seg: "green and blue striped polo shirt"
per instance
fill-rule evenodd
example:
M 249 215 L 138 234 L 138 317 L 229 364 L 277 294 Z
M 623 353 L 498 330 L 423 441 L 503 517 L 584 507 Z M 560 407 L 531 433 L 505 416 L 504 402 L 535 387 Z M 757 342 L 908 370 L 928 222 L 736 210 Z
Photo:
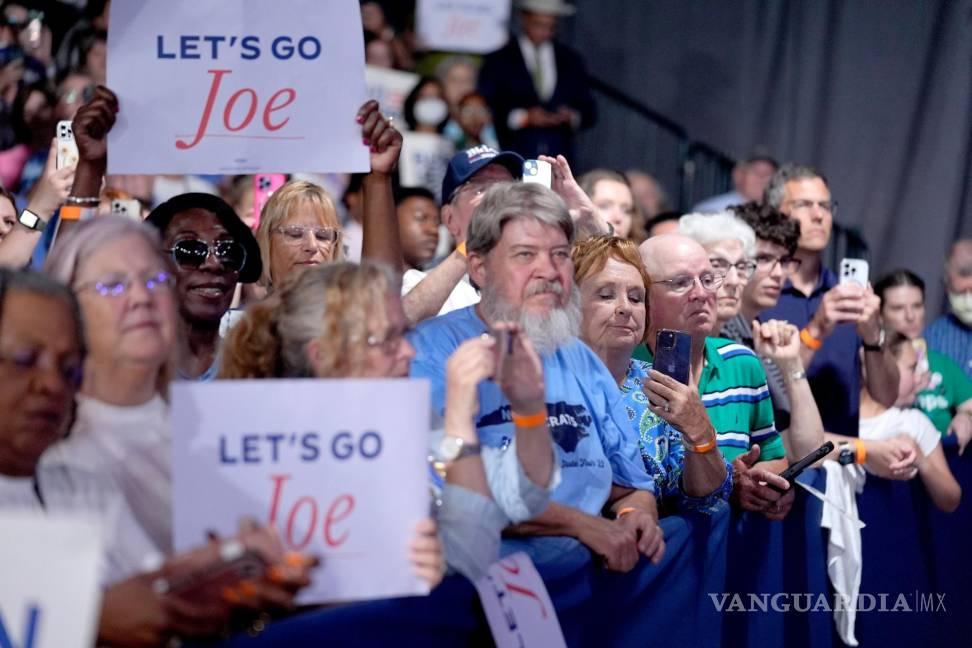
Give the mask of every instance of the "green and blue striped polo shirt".
M 784 458 L 785 450 L 781 437 L 775 426 L 772 403 L 765 373 L 758 358 L 752 350 L 729 339 L 710 337 L 705 342 L 705 364 L 699 384 L 701 399 L 706 408 L 711 422 L 717 433 L 717 444 L 724 457 L 730 461 L 747 452 L 754 443 L 760 446 L 760 461 Z M 634 353 L 634 358 L 653 362 L 653 354 L 644 346 L 639 346 Z

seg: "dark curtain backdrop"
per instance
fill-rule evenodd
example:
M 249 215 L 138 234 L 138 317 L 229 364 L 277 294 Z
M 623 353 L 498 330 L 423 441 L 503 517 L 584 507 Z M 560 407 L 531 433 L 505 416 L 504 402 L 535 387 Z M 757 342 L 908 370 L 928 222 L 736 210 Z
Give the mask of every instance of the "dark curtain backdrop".
M 579 12 L 562 26 L 562 38 L 583 53 L 591 73 L 684 125 L 692 136 L 738 158 L 757 145 L 765 146 L 780 159 L 814 164 L 823 170 L 840 205 L 838 221 L 860 229 L 872 249 L 872 277 L 901 264 L 918 272 L 929 284 L 929 315 L 933 317 L 942 301 L 941 262 L 947 246 L 958 237 L 972 236 L 972 0 L 810 0 L 788 1 L 729 0 L 574 0 Z M 647 167 L 669 182 L 674 173 L 672 156 L 658 154 L 658 136 L 642 119 L 599 97 L 599 124 L 580 137 L 579 166 Z

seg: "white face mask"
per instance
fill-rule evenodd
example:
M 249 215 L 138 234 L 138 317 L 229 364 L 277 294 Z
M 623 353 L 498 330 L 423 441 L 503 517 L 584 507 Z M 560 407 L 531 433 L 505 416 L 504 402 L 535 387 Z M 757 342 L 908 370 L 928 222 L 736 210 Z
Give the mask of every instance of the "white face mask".
M 436 126 L 440 123 L 445 120 L 448 114 L 448 106 L 444 100 L 435 97 L 419 99 L 414 105 L 414 117 L 419 124 L 427 126 Z
M 968 326 L 972 326 L 972 292 L 960 293 L 955 293 L 949 292 L 948 297 L 952 313 L 962 322 Z

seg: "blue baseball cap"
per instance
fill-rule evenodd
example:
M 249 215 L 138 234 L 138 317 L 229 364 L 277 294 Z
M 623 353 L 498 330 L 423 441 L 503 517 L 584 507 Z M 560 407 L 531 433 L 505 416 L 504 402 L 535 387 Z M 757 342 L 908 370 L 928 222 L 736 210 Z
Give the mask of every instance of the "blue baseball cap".
M 524 160 L 519 154 L 511 151 L 498 151 L 488 146 L 482 145 L 461 151 L 453 156 L 449 163 L 443 180 L 441 197 L 443 204 L 448 203 L 457 189 L 479 171 L 491 164 L 499 164 L 507 168 L 515 180 L 519 180 L 522 175 Z

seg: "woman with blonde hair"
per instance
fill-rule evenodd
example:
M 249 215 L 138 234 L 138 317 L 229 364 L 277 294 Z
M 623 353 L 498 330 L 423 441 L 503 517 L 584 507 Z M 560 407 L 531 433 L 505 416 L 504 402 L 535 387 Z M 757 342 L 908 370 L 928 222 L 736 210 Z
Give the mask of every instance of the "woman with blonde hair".
M 479 445 L 474 422 L 478 407 L 478 383 L 494 377 L 518 411 L 536 411 L 544 409 L 544 380 L 539 356 L 516 325 L 499 323 L 496 336 L 467 340 L 449 359 L 444 433 L 430 434 L 431 449 L 448 466 L 438 516 L 447 564 L 473 580 L 499 557 L 500 533 L 508 524 L 529 519 L 545 510 L 558 476 L 551 439 L 545 423 L 518 435 L 504 451 Z M 360 266 L 345 262 L 309 269 L 295 276 L 263 302 L 249 308 L 244 319 L 232 330 L 224 344 L 220 378 L 344 377 L 407 378 L 415 351 L 406 337 L 406 322 L 396 279 L 389 268 L 366 260 Z M 413 548 L 412 560 L 417 570 L 430 580 L 432 544 L 426 544 L 426 559 Z M 420 529 L 421 543 L 436 533 L 431 521 Z M 497 345 L 504 345 L 502 368 L 498 369 Z
M 267 288 L 281 284 L 294 273 L 307 267 L 343 260 L 344 254 L 341 228 L 334 201 L 323 187 L 302 180 L 293 180 L 274 192 L 263 208 L 256 236 L 260 249 L 264 269 L 259 284 Z

